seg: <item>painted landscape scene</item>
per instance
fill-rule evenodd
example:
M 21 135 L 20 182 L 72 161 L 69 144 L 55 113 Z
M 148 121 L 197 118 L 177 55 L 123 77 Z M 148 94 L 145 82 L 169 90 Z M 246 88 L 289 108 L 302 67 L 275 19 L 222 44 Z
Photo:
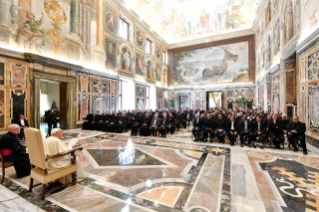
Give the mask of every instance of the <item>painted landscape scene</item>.
M 249 81 L 249 65 L 248 42 L 237 43 L 213 47 L 194 50 L 173 53 L 172 80 L 172 84 L 176 86 L 184 84 L 193 85 L 222 83 L 239 82 L 245 82 Z

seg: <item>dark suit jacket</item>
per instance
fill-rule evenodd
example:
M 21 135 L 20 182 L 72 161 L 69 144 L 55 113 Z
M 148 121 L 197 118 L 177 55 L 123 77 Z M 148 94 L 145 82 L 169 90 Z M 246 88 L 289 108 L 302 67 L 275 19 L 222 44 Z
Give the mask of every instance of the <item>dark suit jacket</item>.
M 262 120 L 260 123 L 260 130 L 262 133 L 266 133 L 267 129 L 267 122 L 266 122 Z M 253 129 L 254 133 L 257 133 L 258 129 L 258 122 L 256 121 L 253 125 Z
M 163 118 L 161 119 L 160 120 L 159 126 L 161 127 L 163 124 L 165 129 L 169 123 L 169 119 L 167 117 L 166 119 Z M 164 120 L 165 120 L 165 124 L 164 125 Z
M 13 122 L 13 123 L 18 124 L 21 128 L 22 126 L 20 119 L 18 119 Z M 29 127 L 28 121 L 24 118 L 24 123 L 25 125 L 23 126 Z
M 202 129 L 202 128 L 204 124 L 204 120 L 200 118 L 198 119 L 195 117 L 193 121 L 193 126 L 194 128 L 197 127 L 201 129 Z
M 241 119 L 239 126 L 239 130 L 240 132 L 244 132 L 245 129 L 245 120 L 242 120 Z M 248 120 L 246 120 L 247 121 L 247 128 L 249 132 L 252 132 L 252 126 L 250 121 Z
M 281 121 L 277 120 L 275 125 L 274 120 L 270 120 L 269 122 L 268 120 L 268 132 L 272 134 L 283 134 L 282 124 Z M 277 128 L 278 127 L 280 128 Z
M 291 122 L 289 126 L 289 127 L 288 131 L 291 132 L 292 130 L 296 130 L 297 132 L 297 134 L 301 135 L 305 135 L 306 129 L 305 124 L 301 122 L 298 122 L 297 124 L 293 122 Z
M 234 120 L 234 130 L 232 131 L 237 131 L 238 133 L 238 129 L 239 129 L 237 120 Z M 228 122 L 227 123 L 227 132 L 229 133 L 231 130 L 231 123 L 233 122 L 230 121 Z
M 204 127 L 203 125 L 204 128 L 209 128 L 214 129 L 214 123 L 215 123 L 213 118 L 207 119 L 209 118 L 207 118 L 204 123 Z
M 221 119 L 217 118 L 215 121 L 215 129 L 222 129 L 227 130 L 226 128 L 227 122 L 226 124 L 227 120 L 223 118 Z
M 157 128 L 160 124 L 160 120 L 158 117 L 155 123 L 155 118 L 153 118 L 151 122 L 150 126 L 154 125 L 154 121 Z

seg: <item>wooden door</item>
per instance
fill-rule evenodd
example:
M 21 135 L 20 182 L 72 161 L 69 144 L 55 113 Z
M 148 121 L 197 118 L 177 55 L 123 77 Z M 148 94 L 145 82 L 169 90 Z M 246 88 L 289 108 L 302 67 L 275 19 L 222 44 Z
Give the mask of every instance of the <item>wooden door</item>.
M 67 84 L 65 83 L 61 83 L 60 86 L 60 109 L 59 107 L 60 115 L 60 128 L 63 129 L 67 129 Z

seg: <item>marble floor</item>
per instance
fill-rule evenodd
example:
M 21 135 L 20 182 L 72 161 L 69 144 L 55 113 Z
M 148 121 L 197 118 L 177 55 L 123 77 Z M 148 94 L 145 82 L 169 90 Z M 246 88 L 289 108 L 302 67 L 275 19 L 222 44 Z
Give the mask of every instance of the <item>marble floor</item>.
M 295 153 L 286 146 L 285 150 L 278 150 L 273 148 L 257 149 L 246 147 L 242 148 L 237 145 L 232 147 L 228 144 L 193 142 L 191 136 L 190 129 L 183 129 L 174 135 L 170 135 L 166 138 L 154 137 L 130 137 L 129 133 L 118 134 L 76 130 L 64 131 L 64 143 L 72 142 L 84 148 L 82 152 L 77 152 L 87 177 L 76 185 L 65 188 L 47 196 L 45 200 L 40 200 L 41 187 L 36 187 L 32 193 L 28 192 L 29 177 L 17 179 L 13 168 L 6 168 L 6 179 L 0 188 L 0 211 L 87 211 L 142 212 L 146 211 L 175 212 L 181 211 L 192 212 L 224 211 L 245 212 L 254 211 L 258 212 L 267 211 L 274 212 L 285 211 L 319 211 L 319 159 L 317 150 L 308 144 L 309 156 L 303 156 L 302 151 Z

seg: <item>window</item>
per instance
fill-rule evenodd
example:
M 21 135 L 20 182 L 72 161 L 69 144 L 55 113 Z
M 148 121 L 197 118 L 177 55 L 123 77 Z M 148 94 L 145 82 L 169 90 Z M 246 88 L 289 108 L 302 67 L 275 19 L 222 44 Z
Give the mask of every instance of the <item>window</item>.
M 162 56 L 162 61 L 164 64 L 168 64 L 168 56 L 167 52 L 163 52 L 163 56 L 162 54 L 163 58 Z
M 119 26 L 119 36 L 123 38 L 124 39 L 128 40 L 129 36 L 128 37 L 129 33 L 129 24 L 121 18 L 120 17 Z
M 146 39 L 146 52 L 147 54 L 151 54 L 152 46 L 151 48 L 152 44 L 152 41 L 148 39 Z

